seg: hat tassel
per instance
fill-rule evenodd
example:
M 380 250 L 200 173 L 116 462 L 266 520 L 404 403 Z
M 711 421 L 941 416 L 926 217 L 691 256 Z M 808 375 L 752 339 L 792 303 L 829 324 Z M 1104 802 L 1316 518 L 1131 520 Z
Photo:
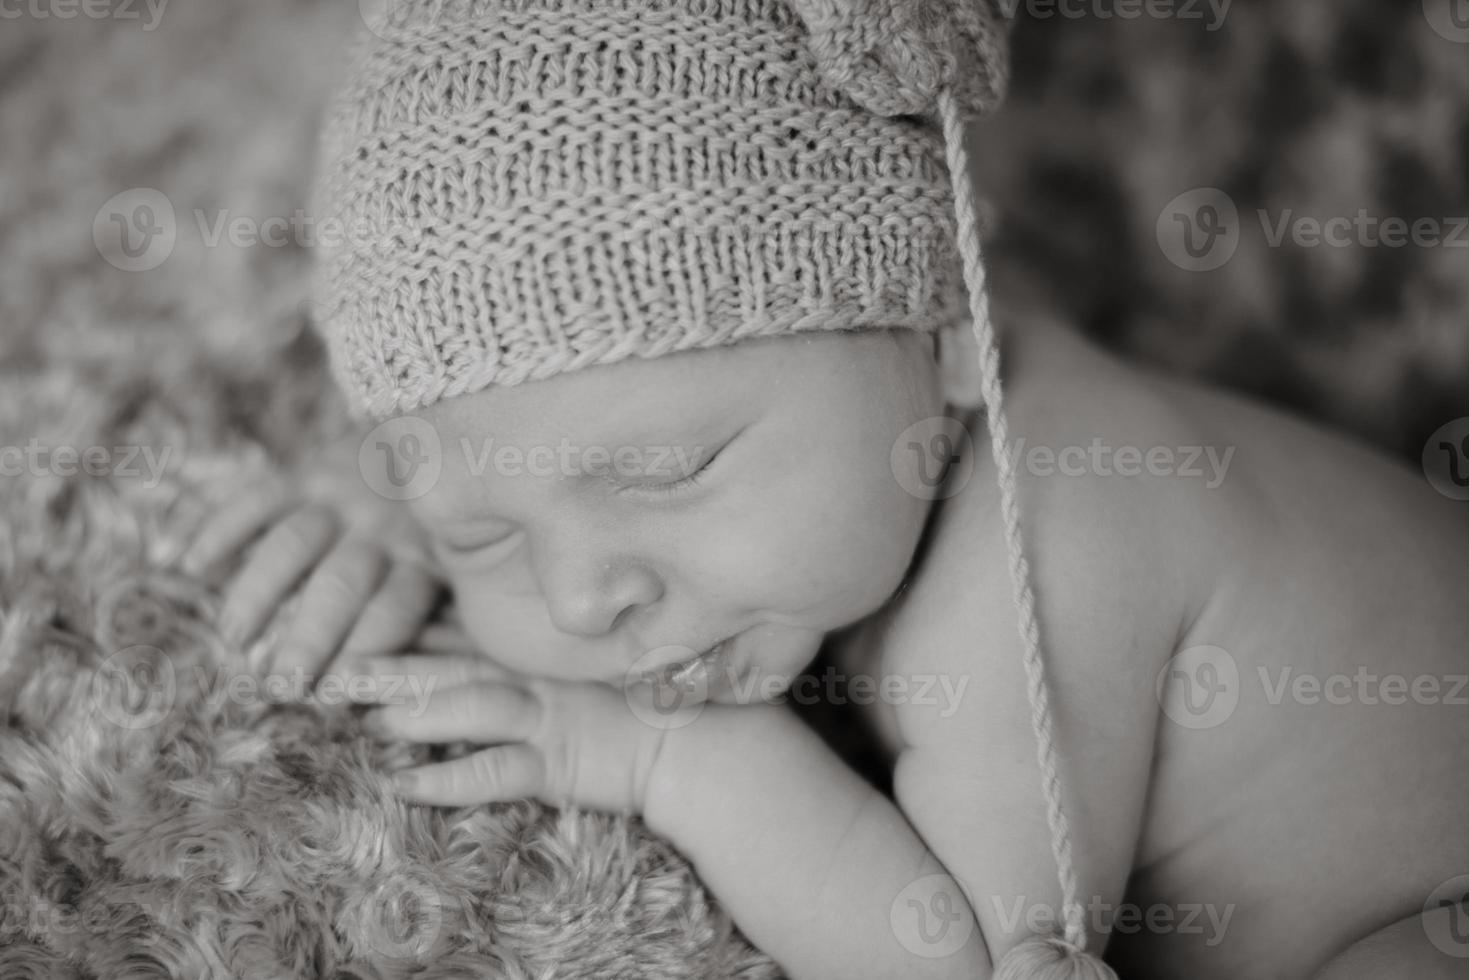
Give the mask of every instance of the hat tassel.
M 1072 858 L 1070 830 L 1061 798 L 1054 723 L 1044 668 L 1034 594 L 1022 541 L 1016 496 L 1017 478 L 1009 445 L 1008 422 L 1004 411 L 997 339 L 991 317 L 964 135 L 964 114 L 952 88 L 946 87 L 937 94 L 956 209 L 957 233 L 981 371 L 981 384 L 992 453 L 996 464 L 1013 594 L 1018 611 L 1030 708 L 1055 863 L 1061 890 L 1065 922 L 1061 934 L 1035 934 L 1010 950 L 998 965 L 994 980 L 1116 980 L 1116 973 L 1098 957 L 1087 952 L 1087 935 L 1080 905 L 1076 900 L 1077 882 Z

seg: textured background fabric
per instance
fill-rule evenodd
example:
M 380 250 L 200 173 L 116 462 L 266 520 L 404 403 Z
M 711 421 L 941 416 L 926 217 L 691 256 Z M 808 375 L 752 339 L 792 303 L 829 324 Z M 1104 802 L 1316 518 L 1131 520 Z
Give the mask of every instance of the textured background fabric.
M 1000 213 L 990 257 L 997 290 L 1026 302 L 1044 302 L 1108 345 L 1168 370 L 1217 380 L 1335 425 L 1416 463 L 1425 439 L 1442 423 L 1469 414 L 1469 122 L 1469 28 L 1448 32 L 1452 3 L 1469 25 L 1469 11 L 1460 0 L 1294 0 L 1284 3 L 1238 0 L 1215 31 L 1203 19 L 1035 18 L 1020 20 L 1012 38 L 1014 73 L 1010 104 L 977 138 L 981 185 Z M 1242 217 L 1238 248 L 1215 272 L 1189 272 L 1169 262 L 1157 243 L 1156 222 L 1177 195 L 1209 186 L 1227 192 Z M 1367 217 L 1434 220 L 1457 246 L 1271 247 L 1257 212 L 1261 208 L 1274 229 L 1283 217 Z M 1205 14 L 1208 5 L 1179 2 L 1174 9 Z
M 173 0 L 152 32 L 135 20 L 3 20 L 0 33 L 0 447 L 26 444 L 171 447 L 162 483 L 27 475 L 3 478 L 0 501 L 0 690 L 17 691 L 22 675 L 75 686 L 70 657 L 100 657 L 98 603 L 169 556 L 177 543 L 159 529 L 164 514 L 198 514 L 249 474 L 296 463 L 343 420 L 306 319 L 306 247 L 206 243 L 220 216 L 264 222 L 304 207 L 316 118 L 338 40 L 357 16 L 357 4 L 316 0 Z M 1270 248 L 1256 227 L 1218 271 L 1189 273 L 1169 262 L 1154 233 L 1165 204 L 1194 187 L 1221 187 L 1248 219 L 1256 207 L 1316 214 L 1454 218 L 1469 213 L 1469 47 L 1432 31 L 1419 3 L 1330 0 L 1238 4 L 1214 33 L 1197 21 L 1024 17 L 1016 28 L 1012 103 L 973 138 L 992 228 L 991 267 L 1002 299 L 1059 310 L 1085 331 L 1141 360 L 1250 389 L 1415 459 L 1426 435 L 1445 420 L 1469 414 L 1469 249 Z M 552 924 L 567 901 L 602 930 L 596 952 L 622 962 L 657 961 L 668 976 L 770 971 L 727 934 L 677 864 L 616 821 L 560 824 L 543 812 L 511 809 L 483 829 L 560 858 L 535 879 L 502 882 L 500 900 Z M 79 875 L 116 873 L 96 838 L 44 792 L 39 811 L 4 773 L 5 816 L 29 828 L 0 848 L 0 895 L 36 909 L 37 888 L 67 916 L 77 911 Z M 145 272 L 125 272 L 100 258 L 93 223 L 112 196 L 140 186 L 163 192 L 176 215 L 177 243 L 166 261 Z M 54 779 L 65 771 L 47 745 L 87 752 L 94 778 L 122 773 L 129 761 L 76 727 L 48 727 L 40 695 L 5 710 L 4 739 L 26 742 Z M 4 976 L 88 976 L 57 963 L 70 938 L 51 934 L 45 941 L 8 947 Z M 547 944 L 531 949 L 570 976 L 599 976 L 585 946 Z M 270 734 L 277 752 L 334 729 L 319 719 Z M 192 777 L 226 787 L 231 769 L 201 744 Z M 179 802 L 174 789 L 154 782 L 133 799 L 160 818 Z M 299 780 L 303 771 L 273 761 L 258 768 L 265 780 Z M 219 840 L 246 840 L 248 820 L 211 825 Z M 684 932 L 642 928 L 682 917 L 708 925 Z M 638 914 L 618 921 L 614 898 L 632 889 Z M 648 874 L 676 888 L 637 892 Z M 312 765 L 329 767 L 338 740 Z M 486 975 L 514 975 L 504 959 Z

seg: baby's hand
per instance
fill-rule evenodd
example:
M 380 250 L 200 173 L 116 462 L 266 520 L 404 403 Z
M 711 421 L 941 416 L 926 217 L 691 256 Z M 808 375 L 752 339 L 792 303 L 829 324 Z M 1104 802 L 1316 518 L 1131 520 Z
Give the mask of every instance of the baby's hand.
M 401 796 L 420 803 L 457 806 L 530 798 L 557 805 L 572 803 L 601 810 L 641 813 L 670 726 L 647 722 L 651 714 L 634 712 L 628 693 L 606 684 L 562 681 L 516 674 L 482 656 L 422 653 L 400 656 L 372 657 L 356 663 L 356 669 L 371 680 L 360 688 L 381 703 L 364 718 L 364 729 L 377 737 L 427 743 L 469 742 L 486 747 L 457 759 L 397 771 L 395 786 Z M 417 693 L 412 699 L 395 698 L 393 694 L 405 687 Z M 708 703 L 702 710 L 712 712 L 723 707 Z
M 282 602 L 299 590 L 299 604 L 268 668 L 280 674 L 299 670 L 311 675 L 320 672 L 336 659 L 399 651 L 417 637 L 441 595 L 441 583 L 425 566 L 392 553 L 383 542 L 351 529 L 336 508 L 306 500 L 288 486 L 280 483 L 249 490 L 229 502 L 199 529 L 180 559 L 182 569 L 205 578 L 247 547 L 242 565 L 227 584 L 217 624 L 226 641 L 243 647 L 257 637 Z

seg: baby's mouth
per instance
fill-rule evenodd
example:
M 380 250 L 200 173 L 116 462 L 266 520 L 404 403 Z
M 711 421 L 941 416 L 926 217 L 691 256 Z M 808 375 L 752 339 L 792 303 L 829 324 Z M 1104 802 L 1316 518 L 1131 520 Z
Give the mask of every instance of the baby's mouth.
M 708 649 L 694 657 L 679 664 L 672 665 L 664 675 L 666 682 L 682 686 L 692 679 L 698 670 L 712 670 L 722 661 L 729 638 L 718 641 Z

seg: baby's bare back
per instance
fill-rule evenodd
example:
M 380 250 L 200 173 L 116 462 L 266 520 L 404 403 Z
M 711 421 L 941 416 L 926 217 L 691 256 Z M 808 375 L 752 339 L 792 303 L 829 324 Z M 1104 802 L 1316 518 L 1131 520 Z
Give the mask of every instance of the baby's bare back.
M 1010 394 L 1028 535 L 1035 571 L 1089 926 L 1110 933 L 1108 952 L 1128 976 L 1307 977 L 1355 940 L 1421 912 L 1437 886 L 1469 870 L 1469 786 L 1461 761 L 1469 757 L 1469 506 L 1441 497 L 1418 473 L 1320 429 L 1232 396 L 1160 378 L 1123 364 L 1047 325 L 1011 343 Z M 1004 895 L 1039 892 L 1030 862 L 1046 869 L 1043 809 L 1024 779 L 1038 779 L 1025 704 L 987 446 L 980 445 L 971 486 L 942 513 L 909 594 L 875 625 L 885 669 L 909 673 L 972 669 L 968 735 L 983 741 L 982 757 L 956 786 L 989 782 L 991 792 L 959 789 L 948 799 L 912 777 L 905 810 L 939 839 L 984 838 L 983 815 L 1008 845 L 978 843 L 969 887 L 1003 896 L 993 907 L 973 896 L 985 932 L 1007 928 Z M 900 704 L 886 723 L 905 746 L 940 737 L 932 710 Z M 980 602 L 957 602 L 956 580 L 985 590 Z
M 1216 508 L 1201 500 L 1201 564 L 1211 572 L 1203 606 L 1180 639 L 1164 693 L 1153 788 L 1133 886 L 1138 896 L 1203 894 L 1238 905 L 1229 936 L 1243 957 L 1258 949 L 1262 958 L 1236 975 L 1292 975 L 1286 952 L 1303 964 L 1421 910 L 1439 885 L 1469 870 L 1469 836 L 1463 829 L 1469 794 L 1463 768 L 1469 745 L 1469 509 L 1442 496 L 1419 474 L 1331 433 L 1215 393 L 1168 384 L 1163 391 L 1219 440 L 1237 449 Z M 1202 975 L 1216 957 L 1185 935 L 1164 935 L 1136 943 L 1175 946 Z

